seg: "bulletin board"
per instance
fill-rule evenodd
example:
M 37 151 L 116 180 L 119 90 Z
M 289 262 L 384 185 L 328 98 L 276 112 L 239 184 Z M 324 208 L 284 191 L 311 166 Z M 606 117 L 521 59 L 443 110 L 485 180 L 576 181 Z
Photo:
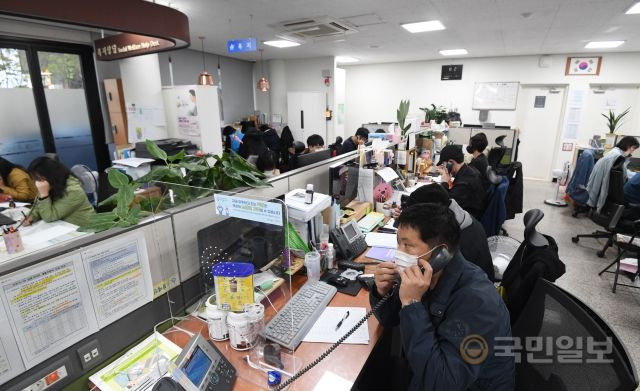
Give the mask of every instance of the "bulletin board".
M 475 82 L 472 109 L 475 110 L 515 110 L 516 108 L 519 86 L 519 82 Z

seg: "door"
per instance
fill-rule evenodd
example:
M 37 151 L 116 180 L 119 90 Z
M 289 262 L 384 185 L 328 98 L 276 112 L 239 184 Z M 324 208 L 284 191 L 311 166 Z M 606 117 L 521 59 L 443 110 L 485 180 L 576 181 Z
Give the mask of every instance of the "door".
M 520 145 L 518 151 L 518 160 L 522 162 L 524 177 L 542 180 L 552 180 L 552 169 L 563 167 L 553 167 L 555 157 L 559 148 L 559 138 L 561 130 L 561 120 L 564 106 L 565 88 L 557 88 L 553 89 L 542 87 L 523 87 L 518 98 L 518 107 L 516 117 L 516 126 L 520 131 Z
M 296 141 L 301 141 L 306 144 L 306 138 L 313 134 L 320 134 L 327 144 L 326 131 L 326 126 L 324 116 L 324 102 L 322 93 L 318 92 L 288 92 L 287 96 L 288 110 L 288 124 Z

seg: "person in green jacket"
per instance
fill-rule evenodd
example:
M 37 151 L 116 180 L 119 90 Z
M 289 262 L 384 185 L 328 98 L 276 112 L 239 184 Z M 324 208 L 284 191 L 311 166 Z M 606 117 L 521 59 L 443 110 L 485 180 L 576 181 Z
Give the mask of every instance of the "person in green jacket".
M 38 198 L 26 224 L 40 220 L 47 222 L 62 220 L 72 224 L 80 226 L 87 223 L 95 210 L 89 202 L 80 182 L 65 165 L 51 158 L 45 157 L 39 157 L 30 163 L 28 170 L 33 179 L 38 190 Z

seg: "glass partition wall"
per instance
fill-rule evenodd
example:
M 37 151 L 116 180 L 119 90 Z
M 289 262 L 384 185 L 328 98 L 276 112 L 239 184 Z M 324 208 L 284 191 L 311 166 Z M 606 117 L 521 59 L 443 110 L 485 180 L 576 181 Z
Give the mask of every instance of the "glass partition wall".
M 26 40 L 4 39 L 0 36 L 0 156 L 25 167 L 35 158 L 45 153 L 55 153 L 60 161 L 69 167 L 82 163 L 94 170 L 102 170 L 108 166 L 109 162 L 98 92 L 92 48 L 88 46 Z

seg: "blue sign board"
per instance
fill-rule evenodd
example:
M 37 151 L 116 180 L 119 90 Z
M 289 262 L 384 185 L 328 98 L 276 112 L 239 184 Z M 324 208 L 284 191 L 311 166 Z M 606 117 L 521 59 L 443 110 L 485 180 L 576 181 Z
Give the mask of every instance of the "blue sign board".
M 227 40 L 227 49 L 228 53 L 247 52 L 257 51 L 257 43 L 255 38 L 244 38 L 246 39 Z

